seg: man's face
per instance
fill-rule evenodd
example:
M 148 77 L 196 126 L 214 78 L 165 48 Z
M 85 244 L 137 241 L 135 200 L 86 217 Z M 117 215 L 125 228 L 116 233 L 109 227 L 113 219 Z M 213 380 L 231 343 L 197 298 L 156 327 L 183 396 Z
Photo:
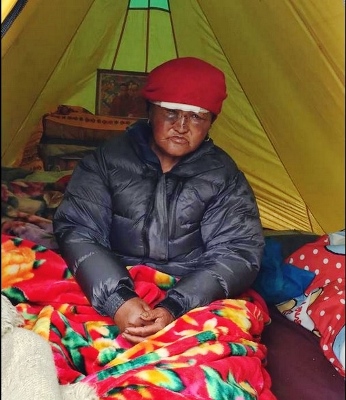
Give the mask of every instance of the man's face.
M 153 151 L 167 156 L 176 157 L 181 157 L 196 150 L 205 139 L 212 124 L 212 114 L 208 112 L 206 113 L 199 113 L 168 109 L 152 104 L 150 110 L 150 120 L 153 131 Z

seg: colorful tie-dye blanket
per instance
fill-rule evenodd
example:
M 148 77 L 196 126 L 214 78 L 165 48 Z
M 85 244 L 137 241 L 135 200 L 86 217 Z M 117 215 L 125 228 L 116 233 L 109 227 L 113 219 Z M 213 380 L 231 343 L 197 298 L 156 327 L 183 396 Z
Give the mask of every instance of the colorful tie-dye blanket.
M 2 234 L 2 294 L 8 298 L 25 319 L 25 328 L 30 329 L 42 336 L 51 344 L 58 377 L 61 384 L 84 382 L 94 387 L 100 399 L 161 399 L 179 399 L 276 400 L 271 390 L 271 379 L 265 368 L 267 349 L 260 341 L 263 328 L 269 321 L 268 311 L 261 297 L 252 289 L 239 298 L 216 301 L 209 305 L 192 310 L 146 340 L 136 345 L 131 345 L 120 335 L 111 318 L 99 315 L 90 305 L 60 256 L 56 253 L 30 241 Z M 176 281 L 173 277 L 141 265 L 128 268 L 134 280 L 137 293 L 153 306 Z

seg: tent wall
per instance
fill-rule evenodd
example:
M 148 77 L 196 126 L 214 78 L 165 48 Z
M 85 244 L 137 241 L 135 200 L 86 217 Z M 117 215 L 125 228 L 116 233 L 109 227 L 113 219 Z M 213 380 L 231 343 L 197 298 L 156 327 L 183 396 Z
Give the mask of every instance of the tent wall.
M 324 226 L 340 226 L 344 208 L 344 137 L 344 83 L 341 79 L 344 69 L 344 20 L 344 15 L 341 2 L 338 7 L 332 8 L 332 2 L 307 1 L 303 1 L 230 2 L 231 12 L 227 14 L 228 23 L 232 28 L 232 35 L 225 36 L 222 24 L 216 22 L 222 18 L 222 10 L 212 8 L 212 2 L 204 8 L 230 64 L 234 70 L 239 81 L 288 175 L 295 184 L 295 188 L 315 217 Z M 296 195 L 292 187 L 287 191 L 286 182 L 277 182 L 279 191 L 276 197 L 284 209 Z M 263 177 L 272 173 L 274 165 L 260 173 L 256 170 L 253 179 L 257 191 L 267 189 L 267 184 L 270 180 L 263 184 Z M 299 219 L 303 210 L 302 205 L 294 200 L 294 214 Z M 259 149 L 259 156 L 264 158 L 267 154 Z M 335 211 L 329 213 L 330 208 Z
M 217 144 L 229 152 L 247 176 L 255 191 L 259 206 L 263 225 L 275 229 L 301 229 L 318 233 L 335 231 L 344 228 L 344 5 L 341 0 L 170 0 L 171 13 L 154 10 L 127 10 L 128 1 L 100 0 L 81 0 L 75 3 L 68 0 L 31 0 L 2 40 L 2 165 L 8 166 L 15 165 L 24 146 L 44 113 L 52 111 L 60 104 L 78 105 L 95 112 L 96 68 L 146 72 L 167 59 L 179 56 L 198 56 L 216 65 L 225 72 L 229 94 L 221 114 L 212 128 L 211 135 Z

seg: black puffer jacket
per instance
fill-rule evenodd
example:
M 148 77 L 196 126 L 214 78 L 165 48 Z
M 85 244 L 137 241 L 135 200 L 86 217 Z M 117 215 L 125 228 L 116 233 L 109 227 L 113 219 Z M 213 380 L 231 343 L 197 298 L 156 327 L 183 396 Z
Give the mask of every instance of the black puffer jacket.
M 149 147 L 150 128 L 144 122 L 138 122 L 122 135 L 104 143 L 91 155 L 86 156 L 74 170 L 63 200 L 54 217 L 54 231 L 63 257 L 90 302 L 99 313 L 113 317 L 117 309 L 127 300 L 136 296 L 126 265 L 145 264 L 156 269 L 181 278 L 160 304 L 177 317 L 193 308 L 204 305 L 218 299 L 236 296 L 251 285 L 258 273 L 264 242 L 258 211 L 253 192 L 244 176 L 230 157 L 210 140 L 203 143 L 197 151 L 185 157 L 170 172 L 163 174 L 158 159 Z

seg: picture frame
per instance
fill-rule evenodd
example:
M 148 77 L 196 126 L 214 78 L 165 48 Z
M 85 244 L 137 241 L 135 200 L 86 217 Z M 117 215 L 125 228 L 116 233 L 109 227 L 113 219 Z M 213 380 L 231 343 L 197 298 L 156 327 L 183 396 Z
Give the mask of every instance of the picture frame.
M 147 73 L 129 71 L 125 71 L 101 69 L 97 69 L 96 100 L 95 113 L 98 115 L 104 115 L 125 118 L 146 119 L 147 117 L 146 101 L 140 94 L 142 89 L 146 82 L 147 77 Z

